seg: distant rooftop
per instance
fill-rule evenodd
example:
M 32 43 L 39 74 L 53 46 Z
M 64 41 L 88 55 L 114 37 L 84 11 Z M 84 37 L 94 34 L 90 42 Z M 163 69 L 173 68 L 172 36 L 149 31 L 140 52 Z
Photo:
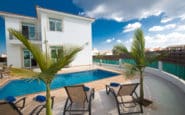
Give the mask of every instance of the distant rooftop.
M 6 58 L 8 56 L 5 54 L 1 54 L 0 57 L 2 58 Z
M 173 48 L 178 49 L 185 49 L 185 45 L 175 45 L 171 46 L 168 46 L 167 49 L 175 49 Z

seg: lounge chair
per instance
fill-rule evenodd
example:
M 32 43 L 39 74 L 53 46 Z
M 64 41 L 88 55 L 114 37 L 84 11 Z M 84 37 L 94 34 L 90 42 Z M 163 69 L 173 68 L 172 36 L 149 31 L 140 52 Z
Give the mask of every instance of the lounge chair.
M 141 104 L 139 102 L 139 98 L 136 92 L 136 88 L 138 87 L 139 83 L 124 84 L 120 85 L 117 84 L 117 86 L 115 83 L 111 85 L 106 85 L 106 93 L 109 94 L 110 94 L 110 91 L 114 96 L 116 101 L 117 107 L 117 108 L 119 115 L 124 114 L 143 113 L 143 109 Z
M 11 67 L 12 69 L 12 65 L 8 66 L 7 68 L 7 66 L 3 66 L 1 70 L 0 71 L 0 77 L 1 79 L 5 76 L 3 75 L 8 75 L 10 72 Z
M 14 103 L 2 102 L 0 102 L 0 115 L 23 115 L 19 109 L 18 109 Z
M 23 97 L 19 99 L 16 101 L 16 98 L 12 96 L 8 96 L 6 99 L 7 102 L 10 103 L 14 104 L 19 110 L 21 110 L 25 107 L 26 97 Z
M 89 115 L 91 115 L 91 101 L 93 97 L 94 99 L 94 88 L 89 89 L 91 88 L 86 87 L 83 85 L 77 85 L 73 86 L 69 86 L 65 87 L 65 89 L 67 93 L 68 97 L 65 103 L 63 115 L 67 114 L 66 113 L 66 112 L 78 114 L 80 113 L 82 114 L 84 112 L 89 112 Z
M 0 71 L 0 78 L 1 80 L 3 78 L 3 74 L 1 69 Z
M 39 115 L 40 112 L 45 108 L 46 108 L 46 103 L 45 105 L 46 99 L 46 97 L 41 95 L 37 95 L 34 99 L 36 101 L 42 104 L 37 105 L 31 112 L 30 115 Z M 54 100 L 55 96 L 51 96 L 51 108 L 53 108 L 54 104 Z
M 0 70 L 0 79 L 4 78 L 3 77 L 3 67 L 1 67 Z

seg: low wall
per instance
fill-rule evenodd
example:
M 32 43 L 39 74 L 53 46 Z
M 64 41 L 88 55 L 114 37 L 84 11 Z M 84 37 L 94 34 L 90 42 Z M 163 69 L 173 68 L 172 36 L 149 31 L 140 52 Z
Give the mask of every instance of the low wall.
M 168 73 L 164 71 L 162 71 L 162 67 L 158 67 L 161 69 L 150 68 L 152 67 L 146 67 L 145 69 L 145 73 L 146 72 L 153 74 L 162 78 L 169 81 L 181 89 L 182 89 L 182 90 L 185 94 L 185 80 L 182 79 L 172 74 Z M 116 65 L 110 64 L 101 63 L 102 66 L 114 69 L 120 70 L 124 69 L 123 65 L 122 68 L 120 65 Z M 93 63 L 95 64 L 100 66 L 99 63 Z M 158 65 L 161 66 L 161 64 Z
M 120 70 L 119 71 L 123 69 L 123 66 L 112 64 L 101 63 L 101 65 L 98 63 L 94 63 L 95 65 L 104 67 L 116 70 Z
M 146 69 L 145 67 L 145 72 L 147 72 L 155 75 L 167 80 L 171 82 L 181 89 L 182 89 L 182 90 L 185 94 L 185 81 L 172 74 L 166 73 L 168 72 L 161 71 L 157 69 L 152 69 L 154 68 L 147 67 Z

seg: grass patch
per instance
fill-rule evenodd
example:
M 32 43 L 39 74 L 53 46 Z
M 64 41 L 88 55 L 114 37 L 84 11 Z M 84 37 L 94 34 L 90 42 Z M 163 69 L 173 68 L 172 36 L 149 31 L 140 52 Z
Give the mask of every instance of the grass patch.
M 28 78 L 29 77 L 37 76 L 39 74 L 37 72 L 33 72 L 32 70 L 25 69 L 15 68 L 11 68 L 10 71 L 10 75 L 14 77 Z

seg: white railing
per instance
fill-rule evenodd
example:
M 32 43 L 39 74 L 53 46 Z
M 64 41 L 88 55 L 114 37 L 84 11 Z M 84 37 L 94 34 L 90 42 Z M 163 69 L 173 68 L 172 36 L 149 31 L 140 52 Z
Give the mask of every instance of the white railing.
M 28 40 L 35 41 L 41 41 L 41 35 L 40 37 L 41 34 L 37 32 L 35 33 L 35 37 L 31 39 L 29 37 Z M 9 35 L 9 40 L 16 40 L 18 39 L 14 36 L 10 34 Z

